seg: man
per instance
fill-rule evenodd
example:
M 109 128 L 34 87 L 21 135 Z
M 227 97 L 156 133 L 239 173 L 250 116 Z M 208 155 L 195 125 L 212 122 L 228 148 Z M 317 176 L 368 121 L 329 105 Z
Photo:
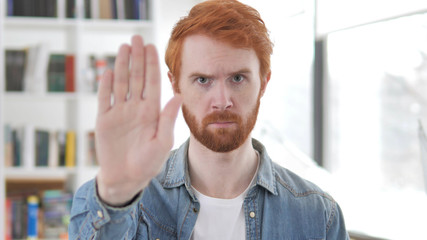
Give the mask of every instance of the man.
M 96 180 L 91 181 L 82 186 L 75 195 L 69 232 L 71 239 L 308 239 L 348 239 L 340 208 L 332 198 L 313 184 L 302 179 L 272 162 L 262 144 L 249 136 L 256 121 L 261 98 L 270 79 L 270 58 L 272 47 L 267 30 L 257 11 L 234 0 L 206 1 L 195 6 L 186 18 L 181 19 L 173 30 L 166 53 L 166 62 L 170 71 L 168 75 L 174 90 L 175 95 L 164 108 L 160 111 L 160 80 L 159 65 L 155 48 L 151 45 L 144 46 L 141 37 L 133 36 L 131 46 L 122 45 L 117 56 L 114 72 L 108 70 L 102 79 L 98 95 L 99 107 L 96 128 L 96 144 L 100 167 Z M 178 110 L 181 104 L 184 117 L 191 131 L 190 139 L 178 149 L 169 153 L 173 143 L 173 129 Z

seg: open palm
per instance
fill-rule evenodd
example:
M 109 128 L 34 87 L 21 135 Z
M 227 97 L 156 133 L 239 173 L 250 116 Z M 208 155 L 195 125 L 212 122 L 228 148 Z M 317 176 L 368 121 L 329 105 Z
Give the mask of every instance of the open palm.
M 97 178 L 99 194 L 103 201 L 112 205 L 120 205 L 129 200 L 145 187 L 153 177 L 157 175 L 165 161 L 173 144 L 173 131 L 176 118 L 181 102 L 180 97 L 174 96 L 161 112 L 160 99 L 160 70 L 157 52 L 153 45 L 144 46 L 141 36 L 133 36 L 131 46 L 125 44 L 121 46 L 115 62 L 114 73 L 110 70 L 106 71 L 100 83 L 98 95 L 98 112 L 96 124 L 96 147 L 100 168 Z

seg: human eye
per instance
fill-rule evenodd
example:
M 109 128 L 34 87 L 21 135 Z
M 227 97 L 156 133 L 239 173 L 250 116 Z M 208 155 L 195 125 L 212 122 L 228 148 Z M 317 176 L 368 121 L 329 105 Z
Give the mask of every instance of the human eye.
M 236 83 L 239 83 L 243 81 L 244 80 L 244 76 L 240 74 L 237 74 L 233 76 L 232 81 Z
M 196 80 L 197 82 L 203 85 L 207 84 L 209 81 L 209 79 L 205 77 L 198 77 Z

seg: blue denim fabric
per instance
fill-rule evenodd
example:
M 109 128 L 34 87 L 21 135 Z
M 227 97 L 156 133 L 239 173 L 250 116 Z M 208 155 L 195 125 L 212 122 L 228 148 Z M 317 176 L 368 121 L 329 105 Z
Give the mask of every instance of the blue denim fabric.
M 104 205 L 97 196 L 95 180 L 91 180 L 78 189 L 75 195 L 72 210 L 71 222 L 69 226 L 69 239 L 186 239 L 190 239 L 197 217 L 200 205 L 192 190 L 187 167 L 187 153 L 189 141 L 178 149 L 172 152 L 161 173 L 144 189 L 143 193 L 128 206 L 121 208 L 115 208 Z M 246 239 L 282 240 L 315 240 L 328 239 L 344 240 L 349 239 L 341 210 L 333 198 L 312 183 L 305 180 L 288 170 L 283 168 L 271 161 L 263 145 L 253 138 L 253 147 L 259 151 L 261 160 L 255 185 L 251 187 L 244 201 L 244 206 L 246 226 Z

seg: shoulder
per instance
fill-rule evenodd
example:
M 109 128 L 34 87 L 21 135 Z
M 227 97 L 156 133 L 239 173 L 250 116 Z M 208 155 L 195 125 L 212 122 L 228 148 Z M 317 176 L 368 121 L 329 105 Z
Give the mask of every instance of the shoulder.
M 289 194 L 290 194 L 295 198 L 301 198 L 313 195 L 318 196 L 322 199 L 327 201 L 334 202 L 334 199 L 330 195 L 315 184 L 303 178 L 291 171 L 281 166 L 274 162 L 272 163 L 275 174 L 274 173 L 279 193 L 284 191 Z

